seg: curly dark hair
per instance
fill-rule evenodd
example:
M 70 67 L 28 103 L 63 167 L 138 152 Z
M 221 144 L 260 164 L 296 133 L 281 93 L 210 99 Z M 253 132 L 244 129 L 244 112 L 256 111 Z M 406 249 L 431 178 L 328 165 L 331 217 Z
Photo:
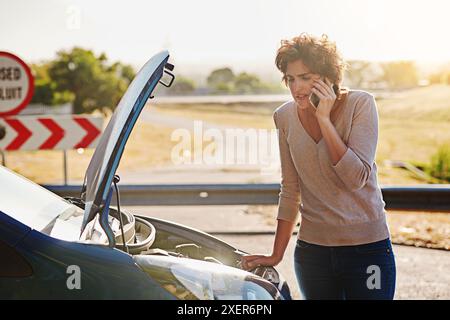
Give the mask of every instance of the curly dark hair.
M 301 60 L 312 72 L 328 78 L 335 86 L 335 91 L 339 93 L 344 71 L 347 67 L 347 65 L 336 48 L 336 44 L 328 39 L 328 36 L 324 34 L 319 38 L 305 33 L 303 33 L 289 40 L 281 40 L 281 45 L 277 51 L 275 62 L 276 66 L 283 74 L 282 80 L 286 83 L 286 71 L 288 63 L 298 60 Z

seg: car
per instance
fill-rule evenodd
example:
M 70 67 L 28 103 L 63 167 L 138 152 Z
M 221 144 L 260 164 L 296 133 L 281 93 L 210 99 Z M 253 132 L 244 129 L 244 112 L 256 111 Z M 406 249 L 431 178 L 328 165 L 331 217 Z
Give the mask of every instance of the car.
M 151 58 L 136 75 L 115 110 L 99 141 L 88 167 L 79 197 L 61 197 L 5 167 L 0 167 L 0 285 L 0 299 L 155 299 L 220 300 L 224 299 L 243 300 L 276 300 L 291 299 L 289 286 L 279 272 L 273 267 L 259 267 L 251 271 L 244 271 L 240 265 L 241 257 L 247 253 L 211 235 L 189 227 L 161 219 L 134 214 L 120 208 L 120 195 L 117 185 L 119 179 L 116 172 L 127 141 L 141 111 L 157 85 L 171 86 L 175 78 L 173 72 L 174 66 L 168 62 L 170 52 L 162 51 Z M 115 192 L 117 207 L 111 204 Z

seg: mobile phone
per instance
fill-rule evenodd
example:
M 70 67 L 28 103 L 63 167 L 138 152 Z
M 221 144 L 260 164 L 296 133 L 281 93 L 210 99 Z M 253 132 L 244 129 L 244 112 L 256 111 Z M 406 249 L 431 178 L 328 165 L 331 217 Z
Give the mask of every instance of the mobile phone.
M 314 93 L 311 93 L 309 99 L 312 105 L 316 108 L 317 108 L 320 102 L 320 98 Z M 325 82 L 325 78 L 321 77 L 320 79 L 324 82 Z
M 310 97 L 309 98 L 310 101 L 312 105 L 316 108 L 318 107 L 320 100 L 320 99 L 315 93 L 311 93 Z
M 320 98 L 314 93 L 311 93 L 309 99 L 312 105 L 316 108 L 317 108 L 320 102 Z M 333 90 L 337 95 L 338 89 L 338 88 L 336 84 L 333 84 Z M 325 80 L 324 78 L 320 79 L 324 82 L 325 82 Z

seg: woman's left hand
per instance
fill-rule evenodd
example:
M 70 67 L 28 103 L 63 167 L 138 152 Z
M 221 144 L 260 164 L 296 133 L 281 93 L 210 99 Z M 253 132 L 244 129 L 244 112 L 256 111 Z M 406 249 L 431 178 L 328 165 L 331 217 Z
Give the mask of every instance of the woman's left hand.
M 247 271 L 262 266 L 274 266 L 278 264 L 281 260 L 281 259 L 276 257 L 273 255 L 256 254 L 254 255 L 250 255 L 242 256 L 241 259 L 241 263 L 242 269 L 247 270 Z
M 325 82 L 320 79 L 314 80 L 312 91 L 314 93 L 319 97 L 320 101 L 315 113 L 316 117 L 319 119 L 330 119 L 330 114 L 336 100 L 336 95 L 332 87 L 332 83 L 325 77 Z

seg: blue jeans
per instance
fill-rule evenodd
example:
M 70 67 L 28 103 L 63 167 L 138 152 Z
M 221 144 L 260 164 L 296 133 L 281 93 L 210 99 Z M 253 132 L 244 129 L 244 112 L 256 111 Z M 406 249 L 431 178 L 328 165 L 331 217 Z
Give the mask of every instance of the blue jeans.
M 294 258 L 295 271 L 300 289 L 305 299 L 330 299 L 334 300 L 353 299 L 373 300 L 371 299 L 392 300 L 395 292 L 396 272 L 395 259 L 390 239 L 367 244 L 351 246 L 337 246 L 333 247 L 316 245 L 297 240 Z

